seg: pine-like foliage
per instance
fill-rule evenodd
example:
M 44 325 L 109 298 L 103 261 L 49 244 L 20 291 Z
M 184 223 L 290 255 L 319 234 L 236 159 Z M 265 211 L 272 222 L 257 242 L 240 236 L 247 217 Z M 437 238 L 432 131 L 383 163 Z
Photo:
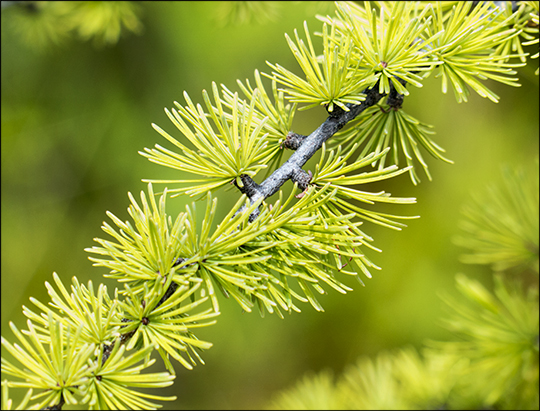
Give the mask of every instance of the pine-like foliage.
M 502 271 L 512 269 L 520 270 L 531 268 L 538 273 L 539 227 L 539 195 L 538 191 L 539 183 L 539 170 L 537 162 L 534 167 L 520 168 L 513 170 L 507 167 L 503 170 L 503 184 L 490 186 L 487 192 L 476 193 L 473 203 L 469 204 L 463 209 L 463 213 L 466 218 L 462 223 L 463 234 L 454 241 L 458 244 L 471 250 L 471 254 L 463 255 L 462 260 L 467 263 L 482 264 L 490 264 L 495 271 Z M 502 214 L 506 218 L 499 218 Z
M 367 255 L 377 249 L 363 225 L 365 221 L 398 230 L 405 226 L 400 220 L 414 217 L 377 212 L 377 203 L 414 204 L 415 198 L 396 198 L 383 191 L 372 192 L 369 183 L 383 182 L 406 172 L 417 185 L 419 165 L 430 180 L 425 154 L 446 161 L 444 150 L 433 140 L 431 127 L 402 110 L 404 99 L 431 74 L 441 77 L 443 94 L 451 86 L 459 102 L 466 102 L 471 90 L 497 103 L 499 97 L 484 84 L 486 79 L 517 87 L 514 68 L 526 64 L 522 46 L 538 33 L 538 6 L 524 1 L 515 11 L 490 2 L 429 2 L 337 2 L 335 15 L 320 16 L 322 31 L 312 33 L 305 23 L 303 35 L 285 36 L 300 69 L 268 63 L 271 73 L 255 73 L 254 82 L 238 81 L 239 90 L 213 83 L 210 92 L 203 90 L 203 104 L 195 104 L 188 94 L 166 114 L 174 127 L 153 125 L 167 143 L 140 151 L 151 162 L 181 171 L 175 180 L 148 179 L 148 193 L 142 192 L 139 201 L 129 193 L 128 222 L 107 211 L 110 222 L 103 223 L 104 238 L 95 238 L 97 245 L 87 249 L 94 265 L 107 269 L 106 275 L 123 285 L 110 296 L 105 286 L 81 285 L 75 277 L 70 292 L 55 273 L 54 286 L 46 284 L 51 300 L 46 304 L 31 298 L 35 312 L 24 306 L 28 329 L 11 328 L 19 343 L 12 343 L 2 336 L 2 345 L 12 358 L 2 358 L 2 372 L 11 378 L 3 383 L 3 407 L 12 407 L 7 388 L 22 388 L 28 391 L 20 407 L 37 408 L 81 404 L 93 409 L 148 409 L 160 406 L 152 401 L 173 399 L 137 390 L 169 386 L 174 378 L 172 358 L 188 369 L 203 361 L 200 353 L 213 344 L 197 339 L 196 328 L 213 325 L 220 312 L 220 297 L 232 298 L 248 313 L 256 307 L 262 315 L 300 312 L 305 303 L 322 312 L 317 294 L 352 291 L 347 277 L 369 277 L 379 268 Z M 332 393 L 330 376 L 323 376 L 302 388 L 310 398 L 298 400 L 290 396 L 284 404 L 291 407 L 434 407 L 450 403 L 449 379 L 454 384 L 462 363 L 450 372 L 438 356 L 421 359 L 415 352 L 406 350 L 394 356 L 384 354 L 375 362 L 361 360 L 359 373 L 353 369 L 347 375 L 339 398 L 324 399 Z M 535 399 L 528 386 L 536 381 L 530 369 L 534 359 L 534 344 L 506 374 L 501 373 L 494 391 L 476 393 L 482 404 L 492 405 L 504 400 L 527 408 Z M 524 302 L 501 285 L 496 291 L 500 302 L 488 307 L 494 323 L 492 332 L 529 337 L 535 333 L 527 316 L 517 328 L 504 328 L 509 318 L 517 318 L 534 304 L 534 295 Z M 323 105 L 329 117 L 307 137 L 291 132 L 295 111 Z M 77 26 L 80 36 L 112 41 L 120 34 L 103 29 L 104 12 Z M 482 366 L 485 350 L 472 347 L 473 342 L 451 347 L 477 361 L 477 379 L 497 368 L 497 362 Z M 166 203 L 170 195 L 191 195 L 195 201 L 175 217 L 167 214 Z M 129 4 L 115 5 L 116 24 L 134 30 L 137 24 Z M 226 188 L 237 190 L 238 200 L 222 220 L 216 218 Z M 502 394 L 521 382 L 523 372 L 529 373 L 525 383 L 527 396 L 517 403 Z M 158 352 L 168 371 L 160 373 L 143 372 L 155 362 L 152 352 Z M 431 388 L 420 384 L 437 370 L 443 370 L 439 380 L 430 379 Z M 310 158 L 317 160 L 314 170 L 302 169 Z M 93 7 L 91 2 L 69 6 L 76 10 Z M 294 184 L 289 195 L 283 189 L 289 179 Z M 284 150 L 295 152 L 283 163 Z M 154 185 L 167 185 L 156 196 Z M 471 332 L 472 324 L 459 331 Z M 462 281 L 464 289 L 474 287 Z
M 140 33 L 142 29 L 142 24 L 140 20 L 140 6 L 134 2 L 124 1 L 67 1 L 63 2 L 49 1 L 15 1 L 5 2 L 6 6 L 13 5 L 8 23 L 20 34 L 28 46 L 39 51 L 48 50 L 57 45 L 62 45 L 74 39 L 85 41 L 91 40 L 95 46 L 100 47 L 117 43 L 120 37 L 127 32 Z
M 412 348 L 380 353 L 373 359 L 364 357 L 346 368 L 343 374 L 334 380 L 327 370 L 313 376 L 307 376 L 293 387 L 275 396 L 269 408 L 276 409 L 523 409 L 533 410 L 539 408 L 539 351 L 538 248 L 523 253 L 523 244 L 538 240 L 538 223 L 533 224 L 539 213 L 538 194 L 538 163 L 530 169 L 504 167 L 504 184 L 490 186 L 490 196 L 478 197 L 466 209 L 464 227 L 476 227 L 460 237 L 462 245 L 490 252 L 472 254 L 467 262 L 493 265 L 494 270 L 494 290 L 490 291 L 481 283 L 462 274 L 456 276 L 457 287 L 461 295 L 453 296 L 447 292 L 441 296 L 449 312 L 442 324 L 456 336 L 453 341 L 428 341 L 421 354 Z M 470 210 L 484 210 L 484 213 L 471 213 Z M 497 221 L 503 223 L 502 227 L 493 224 Z M 501 195 L 506 189 L 511 191 L 505 195 Z

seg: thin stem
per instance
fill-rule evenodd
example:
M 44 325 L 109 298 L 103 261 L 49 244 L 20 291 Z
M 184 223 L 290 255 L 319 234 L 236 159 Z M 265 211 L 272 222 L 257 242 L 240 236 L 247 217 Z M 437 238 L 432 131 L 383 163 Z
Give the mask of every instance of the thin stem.
M 248 175 L 241 176 L 244 187 L 237 186 L 241 192 L 248 196 L 252 204 L 262 197 L 265 199 L 278 192 L 285 182 L 289 180 L 297 183 L 300 189 L 305 190 L 311 178 L 302 168 L 311 157 L 321 148 L 323 144 L 350 121 L 354 119 L 366 109 L 378 103 L 387 93 L 380 93 L 378 83 L 364 93 L 367 97 L 360 105 L 347 104 L 349 111 L 336 107 L 319 127 L 308 136 L 294 135 L 294 143 L 289 147 L 296 150 L 287 161 L 260 184 L 255 183 Z M 392 105 L 401 106 L 404 97 L 396 92 L 392 85 L 388 103 Z M 250 217 L 250 222 L 257 218 L 259 211 L 255 210 Z M 406 81 L 399 79 L 400 83 L 405 85 Z

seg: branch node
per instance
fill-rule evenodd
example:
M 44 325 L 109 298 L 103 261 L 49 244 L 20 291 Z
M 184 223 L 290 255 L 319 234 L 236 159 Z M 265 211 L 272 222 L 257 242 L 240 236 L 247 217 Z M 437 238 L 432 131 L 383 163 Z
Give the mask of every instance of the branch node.
M 307 189 L 309 184 L 312 178 L 312 174 L 311 171 L 307 172 L 300 168 L 297 168 L 292 172 L 291 179 L 293 182 L 297 183 L 299 189 L 301 189 L 304 193 Z
M 342 116 L 346 111 L 337 105 L 334 105 L 332 111 L 328 111 L 328 109 L 329 105 L 325 105 L 325 107 L 329 116 L 332 117 L 338 118 Z M 350 102 L 347 106 L 351 106 Z
M 285 139 L 281 144 L 281 148 L 284 148 L 292 150 L 297 150 L 303 142 L 307 137 L 307 136 L 295 133 L 291 131 L 287 134 L 287 135 Z
M 259 191 L 260 189 L 258 184 L 254 182 L 254 181 L 251 177 L 246 174 L 243 174 L 239 176 L 244 187 L 240 187 L 234 179 L 233 182 L 240 192 L 247 195 L 250 199 L 254 198 Z
M 398 93 L 393 85 L 391 85 L 391 89 L 387 99 L 387 103 L 392 109 L 397 110 L 401 109 L 404 99 L 404 95 Z M 398 81 L 405 86 L 406 83 L 407 82 L 399 78 L 397 78 Z

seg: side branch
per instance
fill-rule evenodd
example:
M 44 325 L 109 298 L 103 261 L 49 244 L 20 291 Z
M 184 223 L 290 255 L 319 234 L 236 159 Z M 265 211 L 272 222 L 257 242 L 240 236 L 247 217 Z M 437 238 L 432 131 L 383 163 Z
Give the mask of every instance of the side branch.
M 300 189 L 305 190 L 311 178 L 302 168 L 309 159 L 321 148 L 323 144 L 350 121 L 354 119 L 366 109 L 376 104 L 387 93 L 380 93 L 378 83 L 364 93 L 367 98 L 359 105 L 348 104 L 349 111 L 345 111 L 337 107 L 321 125 L 307 137 L 291 133 L 286 138 L 292 142 L 288 142 L 283 146 L 296 150 L 288 160 L 259 185 L 246 175 L 240 176 L 244 187 L 238 187 L 241 192 L 246 194 L 252 203 L 261 198 L 265 199 L 276 193 L 287 180 L 291 180 L 296 183 Z M 393 86 L 390 93 L 393 105 L 400 106 L 403 100 L 403 96 L 398 96 Z M 251 221 L 257 217 L 258 213 L 256 210 L 250 218 Z M 405 80 L 398 80 L 405 85 Z

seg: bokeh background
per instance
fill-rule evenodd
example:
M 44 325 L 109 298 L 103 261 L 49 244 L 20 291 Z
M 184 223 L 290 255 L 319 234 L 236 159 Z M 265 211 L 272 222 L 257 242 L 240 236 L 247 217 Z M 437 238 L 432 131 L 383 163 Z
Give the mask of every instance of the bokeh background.
M 84 248 L 94 245 L 92 238 L 103 235 L 100 228 L 106 209 L 127 220 L 128 192 L 137 193 L 145 188 L 142 178 L 181 178 L 178 173 L 150 163 L 137 152 L 165 140 L 151 128 L 152 121 L 169 131 L 174 130 L 162 108 L 172 107 L 175 100 L 182 103 L 184 89 L 196 103 L 202 101 L 201 90 L 210 89 L 212 80 L 236 91 L 236 79 L 253 81 L 253 70 L 271 72 L 264 61 L 298 69 L 284 37 L 306 21 L 313 30 L 321 27 L 314 14 L 332 12 L 333 3 L 301 2 L 276 2 L 274 17 L 224 24 L 220 2 L 144 2 L 139 4 L 142 33 L 123 35 L 115 45 L 98 47 L 90 41 L 71 40 L 62 45 L 43 48 L 32 47 L 13 23 L 12 9 L 2 10 L 1 39 L 1 307 L 2 335 L 14 342 L 9 320 L 24 328 L 23 304 L 31 306 L 30 296 L 49 302 L 44 284 L 56 271 L 67 283 L 75 275 L 81 282 L 106 283 L 113 289 L 116 282 L 103 278 L 104 269 L 92 267 Z M 403 109 L 419 120 L 435 126 L 435 141 L 445 149 L 454 166 L 428 157 L 433 182 L 424 177 L 420 186 L 413 186 L 407 174 L 363 189 L 370 191 L 384 190 L 396 196 L 417 197 L 418 204 L 383 208 L 395 214 L 422 216 L 400 232 L 365 223 L 365 230 L 383 252 L 368 255 L 381 268 L 363 288 L 353 281 L 354 291 L 346 295 L 331 291 L 319 299 L 326 311 L 321 314 L 305 304 L 301 313 L 280 318 L 243 313 L 237 303 L 223 299 L 217 325 L 201 329 L 197 335 L 215 345 L 202 355 L 206 363 L 189 372 L 178 365 L 176 383 L 159 394 L 178 396 L 178 401 L 163 403 L 165 409 L 249 409 L 265 407 L 278 391 L 291 386 L 306 373 L 329 369 L 336 374 L 359 356 L 408 345 L 420 348 L 426 339 L 446 339 L 451 336 L 439 325 L 445 309 L 437 295 L 443 291 L 454 293 L 454 275 L 460 271 L 489 285 L 491 273 L 488 267 L 463 265 L 458 259 L 463 251 L 451 242 L 459 232 L 460 210 L 472 193 L 500 180 L 501 164 L 528 166 L 538 157 L 538 76 L 534 76 L 535 64 L 519 69 L 520 89 L 491 83 L 501 100 L 497 105 L 472 93 L 469 103 L 457 104 L 453 94 L 442 95 L 439 79 L 428 78 L 422 89 L 412 87 Z M 326 118 L 323 108 L 297 113 L 293 127 L 296 133 L 309 134 Z M 239 196 L 234 190 L 220 193 L 221 214 L 226 214 Z M 175 215 L 192 199 L 179 197 L 168 201 L 168 213 Z M 9 391 L 18 403 L 15 389 Z

